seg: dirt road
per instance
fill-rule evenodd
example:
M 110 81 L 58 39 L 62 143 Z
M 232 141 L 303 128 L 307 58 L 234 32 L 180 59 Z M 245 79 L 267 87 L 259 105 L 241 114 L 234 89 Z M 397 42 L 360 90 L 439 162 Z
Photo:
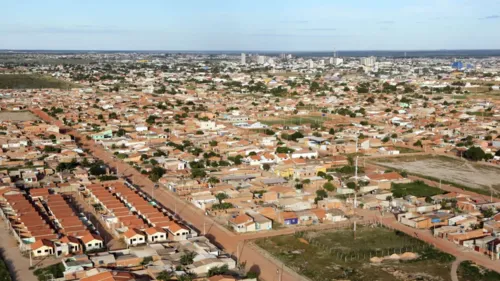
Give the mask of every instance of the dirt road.
M 451 273 L 451 280 L 454 281 L 459 281 L 457 273 L 459 265 L 461 264 L 462 260 L 457 258 L 452 264 L 451 270 L 450 275 Z
M 245 236 L 238 236 L 231 232 L 208 217 L 199 209 L 179 198 L 174 194 L 164 189 L 156 189 L 154 193 L 154 199 L 170 210 L 176 209 L 178 216 L 202 233 L 204 229 L 208 238 L 227 252 L 232 254 L 241 262 L 246 263 L 246 270 L 252 269 L 261 273 L 260 277 L 266 281 L 278 280 L 278 276 L 285 281 L 298 281 L 304 279 L 277 261 L 261 253 L 254 248 L 246 245 Z M 443 251 L 451 254 L 463 260 L 469 260 L 489 269 L 500 272 L 500 262 L 491 260 L 487 257 L 474 252 L 466 252 L 451 242 L 433 237 L 428 230 L 418 230 L 399 224 L 393 216 L 387 216 L 381 217 L 379 213 L 375 211 L 360 210 L 358 214 L 369 220 L 376 220 L 390 228 L 404 232 L 421 240 L 433 245 Z M 112 154 L 96 143 L 70 128 L 66 128 L 61 121 L 55 120 L 42 111 L 35 109 L 31 111 L 48 123 L 54 124 L 67 130 L 67 132 L 80 141 L 85 149 L 89 149 L 91 153 L 111 167 L 116 168 L 119 172 L 139 186 L 145 192 L 151 195 L 153 193 L 154 183 L 131 166 L 120 160 L 114 158 Z M 283 230 L 284 233 L 291 230 Z
M 4 257 L 4 261 L 8 267 L 13 281 L 37 280 L 37 278 L 30 269 L 29 259 L 24 257 L 21 253 L 13 236 L 11 236 L 8 228 L 0 218 L 0 247 L 3 251 L 2 256 Z M 37 262 L 33 262 L 34 265 Z
M 442 251 L 450 254 L 461 260 L 468 260 L 494 271 L 500 272 L 500 261 L 492 261 L 489 257 L 474 251 L 471 249 L 466 249 L 454 243 L 444 239 L 435 237 L 432 234 L 429 230 L 425 230 L 415 229 L 397 222 L 396 218 L 389 214 L 382 217 L 378 211 L 360 210 L 356 212 L 366 219 L 371 220 L 373 219 L 387 227 L 394 230 L 398 230 L 432 245 Z
M 165 207 L 171 210 L 177 210 L 176 215 L 188 224 L 195 228 L 201 233 L 205 230 L 206 237 L 223 249 L 238 259 L 240 263 L 245 263 L 246 269 L 260 272 L 261 279 L 269 281 L 276 280 L 278 274 L 285 281 L 295 281 L 304 280 L 300 276 L 280 263 L 265 256 L 252 247 L 247 246 L 245 242 L 238 236 L 218 224 L 210 218 L 205 215 L 203 211 L 184 201 L 179 198 L 174 194 L 164 189 L 156 189 L 154 192 L 154 199 Z M 92 140 L 87 140 L 86 137 L 78 132 L 66 127 L 61 121 L 54 119 L 41 110 L 37 109 L 30 110 L 45 122 L 59 126 L 62 130 L 71 135 L 81 143 L 84 149 L 88 149 L 92 155 L 101 160 L 108 165 L 116 169 L 127 178 L 140 187 L 141 190 L 151 195 L 155 184 L 148 177 L 143 175 L 134 168 L 123 161 L 114 158 L 112 154 L 105 150 L 102 146 L 98 145 Z

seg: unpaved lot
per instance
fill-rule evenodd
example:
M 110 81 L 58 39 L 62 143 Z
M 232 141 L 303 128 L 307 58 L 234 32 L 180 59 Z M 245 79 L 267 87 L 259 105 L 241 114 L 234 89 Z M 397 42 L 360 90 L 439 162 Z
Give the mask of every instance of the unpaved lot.
M 500 191 L 500 169 L 498 168 L 477 164 L 462 160 L 445 157 L 432 157 L 422 158 L 404 157 L 402 158 L 393 158 L 389 160 L 376 163 L 381 165 L 410 172 L 416 174 L 435 178 L 478 189 L 488 190 L 490 185 L 496 189 Z
M 38 120 L 38 119 L 35 115 L 28 111 L 1 111 L 0 114 L 0 121 L 29 121 Z

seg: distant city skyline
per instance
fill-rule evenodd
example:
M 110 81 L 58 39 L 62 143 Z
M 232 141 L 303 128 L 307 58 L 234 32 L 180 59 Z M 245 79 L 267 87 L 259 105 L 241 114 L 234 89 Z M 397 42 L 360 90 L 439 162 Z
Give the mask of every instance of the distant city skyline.
M 351 1 L 321 0 L 232 1 L 228 0 L 210 1 L 193 0 L 184 2 L 155 0 L 137 1 L 128 0 L 122 1 L 41 1 L 28 0 L 3 2 L 3 16 L 0 20 L 0 49 L 73 50 L 177 50 L 182 51 L 209 50 L 276 51 L 294 51 L 373 50 L 431 50 L 500 49 L 500 38 L 494 35 L 500 27 L 500 0 L 475 1 L 471 0 L 413 0 L 403 1 L 389 0 L 369 1 L 355 0 Z

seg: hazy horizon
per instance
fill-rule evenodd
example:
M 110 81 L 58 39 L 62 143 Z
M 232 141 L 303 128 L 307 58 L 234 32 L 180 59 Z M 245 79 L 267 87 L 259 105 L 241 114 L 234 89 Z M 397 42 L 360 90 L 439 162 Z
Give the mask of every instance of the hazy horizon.
M 494 35 L 500 26 L 500 2 L 495 0 L 474 1 L 470 0 L 410 0 L 406 1 L 392 0 L 368 1 L 313 0 L 239 1 L 220 0 L 211 2 L 196 0 L 182 2 L 174 1 L 148 0 L 139 2 L 131 0 L 117 1 L 43 1 L 27 0 L 23 1 L 9 1 L 3 4 L 3 16 L 0 20 L 0 49 L 67 50 L 211 50 L 307 51 L 360 50 L 470 50 L 483 49 L 487 50 L 500 48 L 500 38 Z

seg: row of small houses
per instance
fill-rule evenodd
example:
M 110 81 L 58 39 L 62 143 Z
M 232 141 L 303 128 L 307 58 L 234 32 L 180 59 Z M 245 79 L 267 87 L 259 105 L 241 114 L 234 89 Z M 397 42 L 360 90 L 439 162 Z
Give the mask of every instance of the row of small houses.
M 489 256 L 493 259 L 500 259 L 500 212 L 489 218 L 484 218 L 479 209 L 491 209 L 495 210 L 500 207 L 500 203 L 494 203 L 486 202 L 479 204 L 470 198 L 454 194 L 457 201 L 457 207 L 463 210 L 461 214 L 456 214 L 448 210 L 438 210 L 430 212 L 421 213 L 411 212 L 401 213 L 397 215 L 398 221 L 403 224 L 419 229 L 431 229 L 434 236 L 446 239 L 457 244 L 485 254 Z M 439 195 L 434 197 L 449 197 L 447 193 L 446 195 Z
M 146 243 L 163 242 L 168 240 L 175 241 L 182 241 L 197 236 L 197 232 L 171 219 L 168 212 L 153 202 L 148 200 L 147 196 L 133 189 L 122 182 L 110 182 L 102 184 L 95 184 L 87 187 L 82 192 L 90 205 L 99 206 L 99 211 L 102 221 L 113 231 L 116 236 L 120 236 L 124 238 L 127 245 L 132 246 Z
M 90 231 L 82 220 L 76 215 L 62 196 L 58 195 L 50 195 L 45 200 L 15 191 L 11 191 L 3 194 L 1 203 L 2 215 L 11 228 L 12 232 L 19 242 L 19 248 L 24 251 L 31 251 L 32 257 L 37 257 L 51 255 L 61 256 L 104 248 L 104 241 L 97 233 Z
M 1 199 L 1 214 L 12 229 L 12 233 L 18 239 L 21 250 L 31 251 L 33 257 L 40 257 L 52 255 L 59 257 L 106 249 L 106 242 L 98 233 L 85 216 L 79 216 L 73 212 L 68 197 L 57 194 L 49 194 L 49 190 L 42 192 L 35 192 L 33 196 L 14 191 L 4 193 Z M 82 191 L 92 194 L 94 201 L 104 208 L 101 212 L 103 221 L 115 231 L 115 237 L 122 237 L 128 247 L 148 243 L 156 243 L 168 241 L 180 241 L 197 236 L 196 232 L 185 226 L 171 220 L 158 206 L 154 206 L 137 192 L 126 186 L 121 182 L 113 182 L 107 185 L 98 184 L 89 186 Z M 110 204 L 119 203 L 126 210 L 123 214 L 122 221 L 118 221 L 112 209 L 108 209 L 105 204 L 110 197 L 116 200 Z M 98 189 L 108 195 L 100 196 L 101 202 L 91 191 Z

